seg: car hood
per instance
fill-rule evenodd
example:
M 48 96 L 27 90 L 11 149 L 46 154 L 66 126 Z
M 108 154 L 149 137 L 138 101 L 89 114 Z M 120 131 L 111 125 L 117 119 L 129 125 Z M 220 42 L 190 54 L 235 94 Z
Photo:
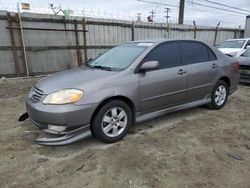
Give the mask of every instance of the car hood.
M 41 90 L 46 94 L 47 94 L 60 90 L 68 88 L 72 88 L 83 89 L 85 84 L 89 84 L 90 82 L 94 82 L 113 75 L 117 74 L 119 72 L 97 69 L 93 69 L 86 67 L 81 67 L 73 69 L 72 69 L 56 73 L 48 76 L 39 80 L 34 86 Z
M 250 57 L 248 57 L 240 56 L 238 60 L 240 65 L 250 66 Z
M 241 48 L 218 48 L 222 53 L 227 54 L 231 54 L 229 55 L 235 56 L 240 50 L 241 52 Z

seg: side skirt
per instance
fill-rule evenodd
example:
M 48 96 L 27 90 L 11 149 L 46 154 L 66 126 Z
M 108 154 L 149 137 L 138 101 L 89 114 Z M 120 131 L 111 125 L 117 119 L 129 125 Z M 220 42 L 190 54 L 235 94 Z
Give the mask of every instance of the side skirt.
M 211 102 L 211 98 L 209 97 L 204 99 L 180 105 L 169 108 L 164 109 L 157 111 L 144 114 L 136 114 L 136 123 L 143 122 L 148 120 L 153 119 L 160 116 L 174 112 L 183 110 L 200 106 L 207 104 Z

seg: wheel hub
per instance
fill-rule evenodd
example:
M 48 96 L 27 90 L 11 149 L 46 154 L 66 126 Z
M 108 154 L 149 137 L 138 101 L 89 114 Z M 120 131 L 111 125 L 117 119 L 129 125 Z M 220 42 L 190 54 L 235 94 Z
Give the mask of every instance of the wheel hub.
M 107 111 L 103 118 L 102 123 L 102 129 L 105 134 L 110 137 L 114 137 L 117 136 L 122 133 L 125 128 L 127 124 L 127 116 L 126 111 L 119 107 L 115 107 Z
M 215 102 L 217 105 L 221 105 L 225 102 L 227 93 L 226 94 L 226 89 L 224 85 L 220 85 L 216 90 L 215 95 Z

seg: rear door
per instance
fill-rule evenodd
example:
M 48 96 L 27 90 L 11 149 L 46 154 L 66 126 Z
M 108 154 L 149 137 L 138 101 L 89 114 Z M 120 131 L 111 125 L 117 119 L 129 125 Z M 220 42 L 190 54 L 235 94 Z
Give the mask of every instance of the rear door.
M 211 92 L 213 88 L 217 78 L 218 70 L 218 62 L 216 56 L 210 48 L 206 45 L 200 42 L 194 41 L 182 41 L 181 44 L 182 53 L 183 61 L 187 67 L 188 77 L 187 76 L 188 84 L 187 99 L 189 102 L 192 101 L 202 99 L 211 94 Z
M 173 106 L 184 103 L 186 100 L 187 79 L 186 66 L 182 65 L 180 51 L 180 46 L 179 42 L 167 42 L 157 46 L 143 59 L 142 63 L 148 61 L 159 61 L 160 66 L 159 69 L 150 71 L 143 73 L 139 73 L 139 89 L 140 95 L 141 109 L 144 113 L 161 109 Z

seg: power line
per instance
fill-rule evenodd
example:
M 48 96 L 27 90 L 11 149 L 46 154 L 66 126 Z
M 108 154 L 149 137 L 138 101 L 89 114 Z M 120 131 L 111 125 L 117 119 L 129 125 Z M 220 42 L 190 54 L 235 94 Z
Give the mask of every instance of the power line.
M 192 4 L 192 5 L 187 4 L 190 6 L 192 6 L 192 7 L 194 11 L 198 11 L 198 12 L 211 20 L 214 20 L 218 22 L 220 21 L 223 24 L 231 24 L 229 25 L 231 26 L 227 25 L 223 27 L 235 27 L 237 25 L 238 28 L 239 22 L 235 22 L 223 21 L 223 17 L 222 19 L 219 19 L 214 16 L 211 15 L 214 15 L 210 13 L 212 13 L 219 14 L 223 14 L 225 16 L 230 15 L 230 17 L 232 16 L 236 17 L 240 17 L 238 16 L 240 15 L 232 14 L 226 12 L 220 11 L 222 12 L 212 10 L 204 9 L 206 8 L 202 9 L 204 8 L 201 9 L 197 7 L 198 6 Z M 201 24 L 205 24 L 203 22 L 207 20 L 198 20 L 200 19 L 197 20 L 195 20 L 199 22 L 200 21 Z M 187 9 L 191 9 L 191 7 L 187 7 Z M 209 12 L 209 13 L 205 13 L 208 12 Z
M 228 5 L 222 3 L 218 3 L 213 1 L 207 0 L 203 0 L 209 3 L 218 5 L 233 9 L 234 9 L 246 12 L 250 12 L 250 10 L 246 10 L 236 7 Z
M 246 13 L 240 12 L 227 9 L 217 7 L 203 4 L 194 2 L 193 1 L 189 3 L 193 4 L 205 7 L 210 8 L 221 10 L 233 13 L 235 13 L 245 15 L 249 15 Z
M 169 4 L 157 2 L 155 1 L 142 0 L 138 0 L 136 1 L 142 2 L 154 4 L 166 6 L 175 7 L 180 7 L 177 5 Z

